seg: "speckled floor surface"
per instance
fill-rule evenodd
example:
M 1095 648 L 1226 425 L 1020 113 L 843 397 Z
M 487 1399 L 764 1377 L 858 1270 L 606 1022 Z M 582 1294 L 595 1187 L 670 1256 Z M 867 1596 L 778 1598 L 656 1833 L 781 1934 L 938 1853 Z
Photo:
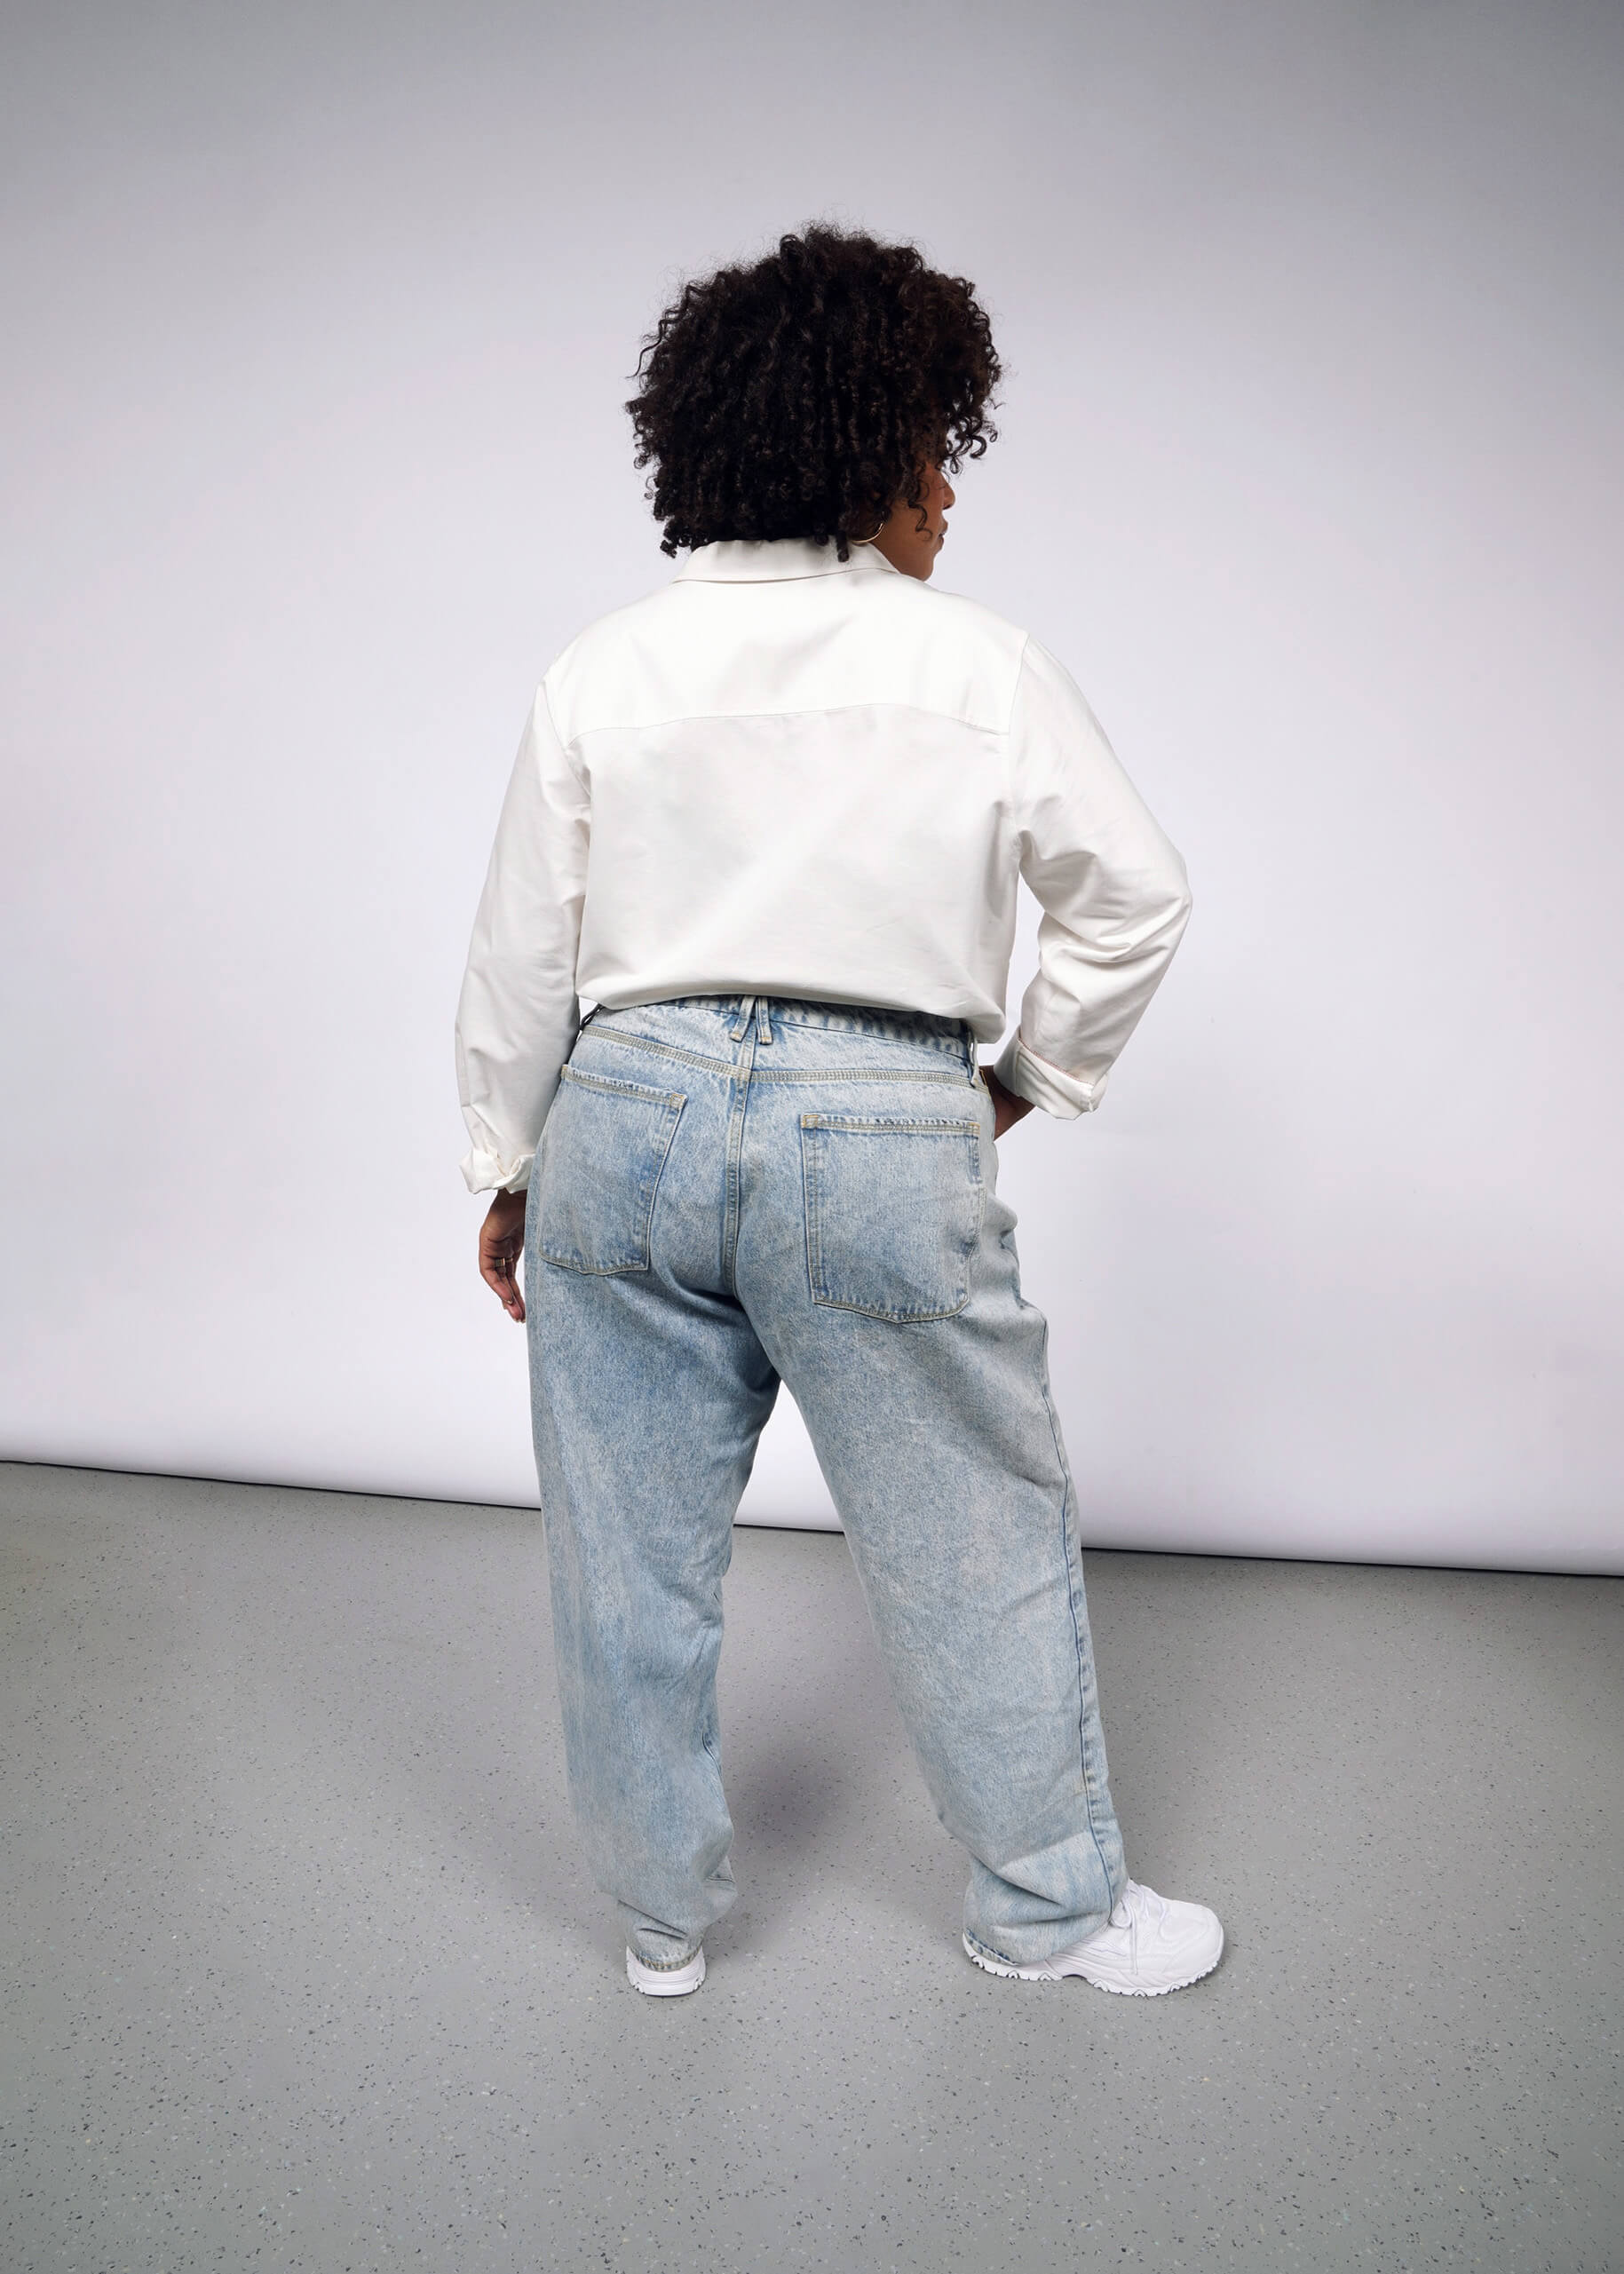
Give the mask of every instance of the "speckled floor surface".
M 1135 1875 L 1222 1910 L 1231 1949 L 1207 1984 L 1158 2001 L 987 1978 L 956 1947 L 962 1866 L 926 1803 L 885 1693 L 842 1541 L 830 1535 L 741 1532 L 729 1584 L 725 1741 L 742 1902 L 710 1941 L 711 1978 L 695 1999 L 656 2004 L 626 1988 L 614 1928 L 577 1867 L 561 1778 L 537 1520 L 524 1513 L 12 1466 L 0 1469 L 5 1767 L 0 2263 L 12 2274 L 180 2274 L 192 2269 L 757 2270 L 1153 2268 L 1605 2270 L 1624 2266 L 1619 2064 L 1624 1582 L 1099 1555 L 1088 1569 L 1114 1784 Z

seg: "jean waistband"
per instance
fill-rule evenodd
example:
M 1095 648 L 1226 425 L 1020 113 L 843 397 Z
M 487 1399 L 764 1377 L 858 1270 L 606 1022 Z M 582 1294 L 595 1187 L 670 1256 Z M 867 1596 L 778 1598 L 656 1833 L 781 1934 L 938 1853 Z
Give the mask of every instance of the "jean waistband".
M 754 1019 L 936 1048 L 973 1068 L 976 1062 L 975 1034 L 967 1021 L 899 1008 L 761 994 L 730 993 L 682 995 L 617 1010 L 602 1005 L 589 1015 L 591 1020 L 633 1019 L 638 1011 L 668 1008 L 693 1009 L 712 1013 L 732 1031 Z

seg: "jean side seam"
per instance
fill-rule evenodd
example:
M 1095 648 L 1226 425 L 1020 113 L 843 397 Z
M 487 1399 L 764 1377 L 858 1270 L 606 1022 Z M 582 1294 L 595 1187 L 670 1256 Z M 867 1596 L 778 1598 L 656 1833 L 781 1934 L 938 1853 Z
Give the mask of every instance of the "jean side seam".
M 1114 1901 L 1115 1895 L 1094 1816 L 1094 1798 L 1089 1770 L 1086 1727 L 1088 1700 L 1084 1678 L 1083 1648 L 1070 1555 L 1069 1522 L 1073 1488 L 1068 1465 L 1065 1459 L 1050 1392 L 1047 1364 L 1048 1321 L 1044 1319 L 1040 1353 L 1041 1379 L 1043 1398 L 1063 1484 L 1060 1508 L 1060 1533 L 1076 1659 L 1079 1690 L 1079 1758 L 1088 1826 L 1100 1866 L 1107 1895 Z

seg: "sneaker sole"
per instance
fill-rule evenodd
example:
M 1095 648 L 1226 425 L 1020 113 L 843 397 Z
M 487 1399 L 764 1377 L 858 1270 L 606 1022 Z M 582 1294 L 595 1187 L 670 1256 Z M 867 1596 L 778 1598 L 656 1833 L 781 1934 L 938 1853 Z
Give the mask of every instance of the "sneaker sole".
M 655 1997 L 673 1997 L 693 1994 L 704 1981 L 706 1970 L 702 1946 L 691 1960 L 679 1968 L 665 1969 L 646 1967 L 638 1961 L 630 1951 L 627 1951 L 627 1976 L 631 1985 L 642 1994 Z
M 1113 1980 L 1092 1974 L 1076 1963 L 1058 1971 L 1050 1961 L 1030 1967 L 1021 1967 L 991 1958 L 974 1948 L 966 1935 L 963 1939 L 965 1952 L 974 1964 L 994 1977 L 1031 1981 L 1058 1981 L 1074 1976 L 1110 1993 L 1135 1996 L 1161 1996 L 1191 1985 L 1214 1971 L 1223 1954 L 1223 1940 L 1212 1956 L 1176 1980 L 1153 1984 Z

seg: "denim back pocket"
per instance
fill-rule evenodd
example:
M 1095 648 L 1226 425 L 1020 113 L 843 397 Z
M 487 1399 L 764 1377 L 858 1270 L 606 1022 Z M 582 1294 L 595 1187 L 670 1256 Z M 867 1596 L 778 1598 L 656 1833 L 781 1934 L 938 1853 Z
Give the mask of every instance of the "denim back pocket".
M 600 1275 L 646 1271 L 650 1266 L 650 1231 L 658 1186 L 685 1100 L 684 1095 L 579 1071 L 566 1064 L 543 1131 L 537 1253 L 550 1264 Z
M 920 1321 L 951 1317 L 968 1303 L 968 1258 L 978 1237 L 983 1209 L 978 1123 L 970 1119 L 804 1113 L 800 1120 L 808 1271 L 813 1303 L 894 1322 Z

